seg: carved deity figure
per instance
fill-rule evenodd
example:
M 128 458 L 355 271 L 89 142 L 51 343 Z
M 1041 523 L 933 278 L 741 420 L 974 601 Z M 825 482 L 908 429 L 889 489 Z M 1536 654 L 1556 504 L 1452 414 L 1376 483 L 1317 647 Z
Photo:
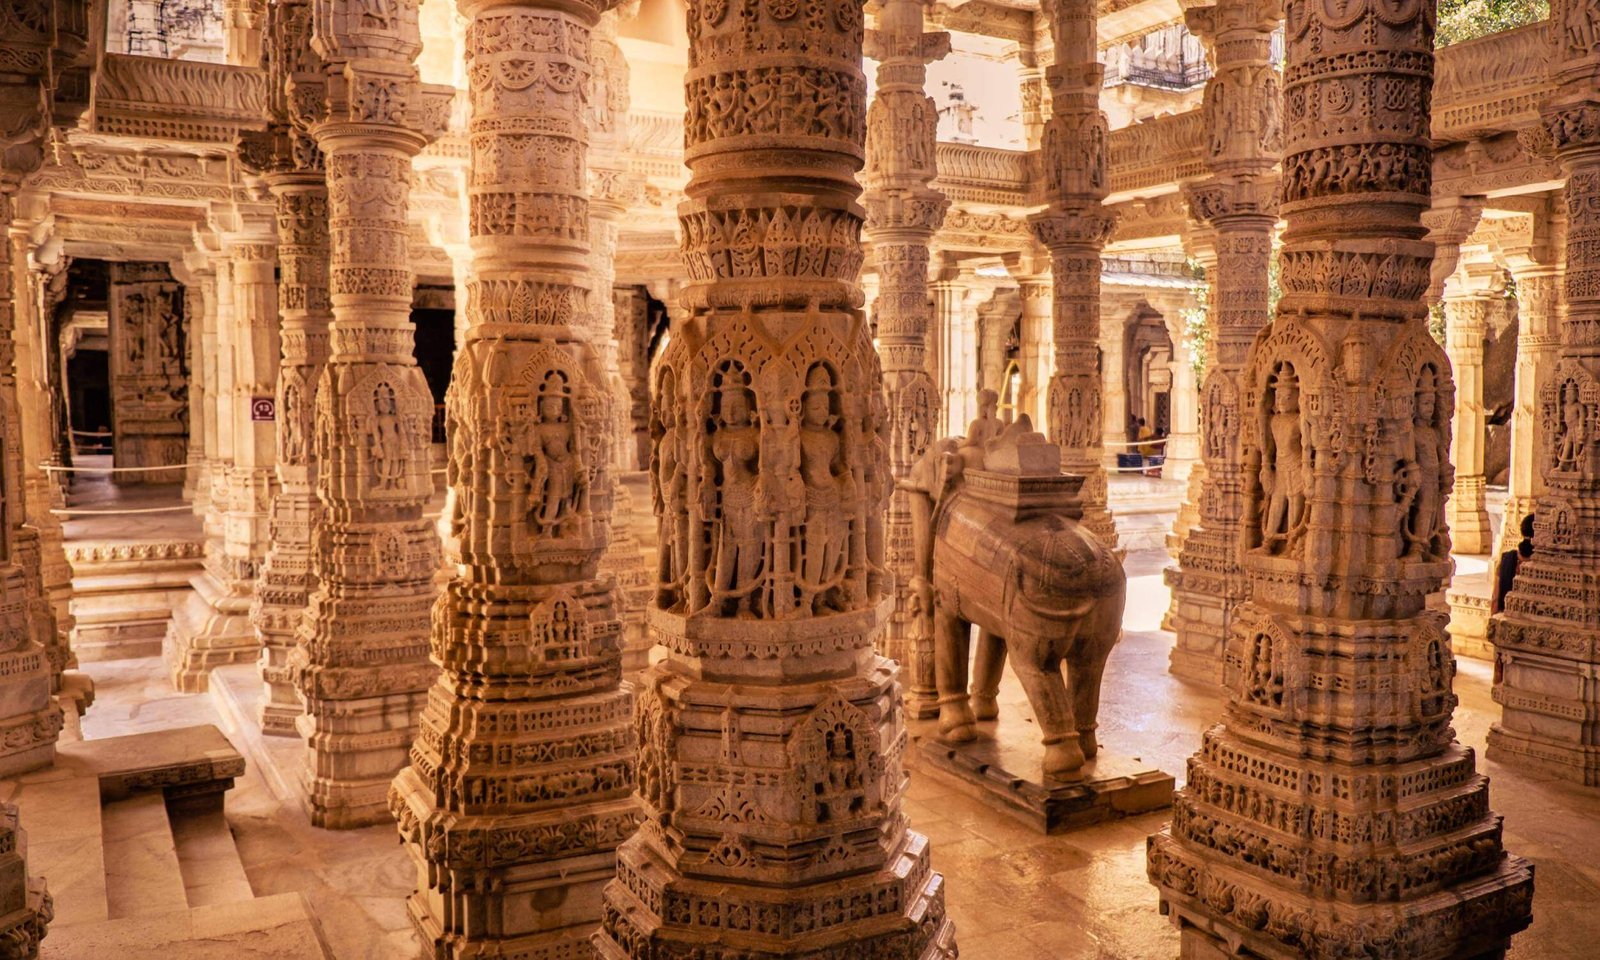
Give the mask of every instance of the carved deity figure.
M 283 408 L 279 413 L 283 421 L 282 438 L 282 457 L 285 463 L 296 464 L 304 462 L 306 458 L 306 444 L 304 404 L 300 388 L 295 383 L 289 383 L 284 386 L 283 401 Z
M 818 365 L 808 373 L 800 431 L 801 470 L 805 492 L 805 537 L 802 543 L 801 584 L 807 606 L 815 613 L 846 609 L 838 596 L 847 567 L 850 527 L 848 511 L 855 498 L 854 481 L 844 463 L 835 407 L 838 399 L 831 372 Z
M 653 426 L 656 442 L 653 447 L 652 487 L 660 537 L 657 605 L 671 610 L 682 601 L 683 579 L 688 568 L 688 473 L 683 450 L 685 431 L 684 415 L 679 405 L 675 380 L 669 373 L 661 379 L 658 408 L 660 415 Z
M 1582 401 L 1579 385 L 1576 381 L 1569 380 L 1561 386 L 1560 421 L 1557 428 L 1557 470 L 1575 470 L 1580 467 L 1583 454 L 1589 443 L 1588 412 Z
M 1005 424 L 997 414 L 999 399 L 997 391 L 986 388 L 979 392 L 979 416 L 968 424 L 964 446 L 971 446 L 981 449 L 1003 431 Z
M 1401 496 L 1402 537 L 1407 558 L 1424 559 L 1434 556 L 1435 540 L 1441 526 L 1443 501 L 1440 481 L 1448 454 L 1437 416 L 1437 373 L 1430 366 L 1424 367 L 1418 381 L 1412 419 L 1412 429 L 1404 441 L 1405 455 L 1397 477 L 1397 488 Z
M 374 486 L 383 490 L 398 490 L 404 485 L 410 459 L 405 426 L 399 412 L 396 392 L 389 383 L 381 383 L 374 389 L 373 406 L 374 411 L 366 435 L 367 450 L 371 462 Z
M 545 376 L 538 393 L 529 511 L 529 521 L 546 536 L 558 537 L 570 535 L 570 526 L 578 517 L 588 480 L 578 452 L 578 439 L 573 418 L 570 392 L 566 378 L 556 370 Z
M 713 556 L 710 567 L 712 593 L 710 606 L 701 612 L 716 616 L 760 617 L 762 600 L 757 593 L 762 584 L 764 543 L 761 518 L 756 495 L 761 449 L 760 431 L 752 419 L 752 397 L 742 371 L 725 370 L 717 392 L 719 408 L 710 451 L 719 471 L 719 483 L 701 483 L 704 515 L 716 515 Z
M 1262 525 L 1262 550 L 1272 554 L 1281 554 L 1297 546 L 1304 531 L 1307 518 L 1307 494 L 1311 472 L 1311 450 L 1304 437 L 1298 382 L 1292 365 L 1282 364 L 1268 387 L 1272 405 L 1264 435 L 1265 443 L 1260 471 L 1260 486 L 1266 502 Z

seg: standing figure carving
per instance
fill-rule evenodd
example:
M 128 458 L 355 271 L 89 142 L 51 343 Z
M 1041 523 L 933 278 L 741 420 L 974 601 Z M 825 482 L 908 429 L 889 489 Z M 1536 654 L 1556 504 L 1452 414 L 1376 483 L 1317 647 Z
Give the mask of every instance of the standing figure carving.
M 1300 405 L 1299 384 L 1291 365 L 1281 367 L 1269 389 L 1270 405 L 1263 437 L 1266 443 L 1261 459 L 1260 483 L 1267 505 L 1263 520 L 1261 550 L 1277 556 L 1299 549 L 1307 521 L 1306 498 L 1312 470 L 1311 448 L 1305 435 Z

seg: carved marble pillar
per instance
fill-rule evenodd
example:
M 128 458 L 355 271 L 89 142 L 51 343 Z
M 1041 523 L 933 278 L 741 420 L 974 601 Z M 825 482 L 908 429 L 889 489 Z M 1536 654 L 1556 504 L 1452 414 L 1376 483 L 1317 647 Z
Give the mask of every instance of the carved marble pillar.
M 939 394 L 939 436 L 960 435 L 978 414 L 978 326 L 975 305 L 970 304 L 972 271 L 954 266 L 940 271 L 937 279 L 930 284 L 933 306 L 933 326 L 929 334 L 935 348 L 933 362 Z
M 33 531 L 39 556 L 39 580 L 37 588 L 50 613 L 35 624 L 39 630 L 50 629 L 52 634 L 39 636 L 51 665 L 53 691 L 80 715 L 93 699 L 93 684 L 86 675 L 71 673 L 78 666 L 71 644 L 75 622 L 71 611 L 72 573 L 65 554 L 61 521 L 51 510 L 58 506 L 59 485 L 42 467 L 42 463 L 54 461 L 51 425 L 55 422 L 42 342 L 42 315 L 51 303 L 51 273 L 29 269 L 34 244 L 26 231 L 13 228 L 10 239 L 14 272 L 12 289 L 16 291 L 14 332 L 18 411 L 21 429 L 24 518 Z
M 1532 867 L 1507 853 L 1472 751 L 1453 741 L 1453 661 L 1443 615 L 1425 604 L 1451 570 L 1443 502 L 1450 488 L 1449 426 L 1453 392 L 1447 357 L 1428 332 L 1426 296 L 1432 251 L 1419 216 L 1429 205 L 1432 153 L 1429 136 L 1434 12 L 1432 1 L 1335 8 L 1315 0 L 1288 0 L 1286 18 L 1283 294 L 1270 328 L 1249 350 L 1239 380 L 1240 550 L 1250 598 L 1233 611 L 1223 654 L 1227 701 L 1221 721 L 1205 733 L 1168 827 L 1149 839 L 1148 872 L 1190 958 L 1400 957 L 1497 958 L 1531 918 Z
M 1544 428 L 1538 460 L 1547 490 L 1536 505 L 1532 556 L 1522 562 L 1502 612 L 1491 619 L 1488 637 L 1496 649 L 1495 698 L 1504 708 L 1502 720 L 1489 730 L 1488 757 L 1497 761 L 1591 785 L 1600 785 L 1600 730 L 1593 720 L 1600 703 L 1600 525 L 1600 289 L 1600 44 L 1600 9 L 1583 0 L 1558 0 L 1552 7 L 1550 38 L 1555 88 L 1542 119 L 1566 175 L 1566 238 L 1563 250 L 1551 259 L 1565 265 L 1560 354 L 1552 379 L 1541 390 L 1539 416 Z
M 1506 251 L 1511 274 L 1515 282 L 1518 306 L 1518 333 L 1507 496 L 1504 505 L 1500 538 L 1493 554 L 1496 558 L 1516 549 L 1522 538 L 1522 520 L 1535 512 L 1537 500 L 1547 494 L 1541 457 L 1546 447 L 1545 424 L 1540 415 L 1540 397 L 1553 378 L 1559 358 L 1563 262 L 1558 255 L 1565 245 L 1565 219 L 1558 194 L 1549 209 L 1538 212 L 1534 220 L 1534 242 L 1525 248 Z
M 389 801 L 423 883 L 408 906 L 429 957 L 584 957 L 601 912 L 601 888 L 614 874 L 615 848 L 638 823 L 633 791 L 637 749 L 628 688 L 621 686 L 621 627 L 611 578 L 598 570 L 611 531 L 614 419 L 603 348 L 610 290 L 589 258 L 592 227 L 585 156 L 593 125 L 584 104 L 602 86 L 592 81 L 591 36 L 606 5 L 464 0 L 471 118 L 470 229 L 473 257 L 466 342 L 456 361 L 447 406 L 454 529 L 462 562 L 435 608 L 433 651 L 442 673 L 430 692 L 410 765 L 395 778 Z
M 1215 348 L 1210 342 L 1216 330 L 1216 300 L 1212 293 L 1216 286 L 1217 258 L 1214 229 L 1190 217 L 1183 232 L 1184 248 L 1190 259 L 1198 265 L 1207 284 L 1205 325 L 1207 333 L 1205 362 L 1197 377 L 1202 385 L 1210 371 Z M 1189 536 L 1201 523 L 1201 505 L 1209 479 L 1204 452 L 1204 430 L 1205 400 L 1201 395 L 1197 415 L 1201 417 L 1199 441 L 1201 445 L 1198 458 L 1189 469 L 1186 489 L 1173 525 L 1166 538 L 1167 553 L 1177 562 L 1181 557 Z M 1176 562 L 1164 570 L 1165 581 L 1170 589 L 1182 580 L 1182 571 Z M 1163 619 L 1162 628 L 1175 631 L 1176 604 L 1172 604 Z M 1174 347 L 1178 345 L 1178 338 L 1174 338 Z
M 1169 394 L 1170 410 L 1167 442 L 1162 449 L 1164 458 L 1162 478 L 1186 483 L 1201 454 L 1198 415 L 1199 402 L 1197 380 L 1191 350 L 1183 336 L 1182 309 L 1178 304 L 1184 301 L 1165 300 L 1160 306 L 1172 344 L 1170 367 L 1171 382 Z
M 1021 385 L 1017 405 L 1019 410 L 1026 413 L 1036 426 L 1048 423 L 1048 392 L 1053 366 L 1053 307 L 1052 280 L 1047 268 L 1042 272 L 1020 271 L 1013 267 L 1012 274 L 1017 281 L 1022 308 L 1020 331 L 1019 367 L 1021 372 Z M 1048 261 L 1039 264 L 1036 259 L 1030 258 L 1029 266 L 1048 267 Z
M 640 185 L 630 171 L 627 154 L 629 95 L 629 66 L 616 40 L 618 14 L 609 12 L 601 17 L 592 34 L 592 72 L 588 96 L 589 166 L 588 174 L 594 345 L 600 358 L 606 393 L 612 397 L 610 435 L 606 444 L 611 454 L 614 517 L 608 546 L 601 559 L 600 573 L 615 580 L 614 597 L 623 626 L 623 670 L 629 677 L 646 667 L 652 645 L 646 626 L 647 607 L 656 587 L 652 568 L 630 521 L 645 510 L 619 481 L 620 473 L 641 470 L 633 429 L 631 394 L 621 370 L 622 339 L 630 336 L 631 315 L 619 318 L 612 293 L 616 278 L 615 257 L 621 227 L 628 209 L 640 196 Z
M 256 67 L 261 66 L 264 49 L 267 0 L 222 0 L 224 52 L 227 64 Z
M 44 592 L 37 530 L 26 523 L 23 464 L 30 453 L 24 447 L 14 363 L 18 297 L 27 290 L 17 285 L 12 238 L 16 196 L 23 178 L 38 168 L 43 158 L 41 135 L 49 121 L 53 59 L 64 51 L 73 10 L 82 17 L 80 5 L 66 3 L 12 6 L 6 36 L 7 65 L 0 73 L 0 777 L 8 777 L 51 764 L 63 722 L 63 712 L 51 693 L 67 652 L 59 643 L 53 610 Z M 21 891 L 30 885 L 24 864 L 14 858 L 7 866 L 9 898 L 1 906 L 19 913 L 2 915 L 0 926 L 19 946 L 36 949 L 49 909 Z M 15 828 L 14 810 L 5 827 Z
M 949 33 L 925 31 L 923 4 L 917 0 L 889 0 L 880 6 L 877 29 L 866 33 L 866 54 L 878 61 L 876 95 L 868 107 L 863 202 L 868 213 L 864 231 L 876 264 L 878 280 L 875 314 L 890 423 L 890 470 L 896 480 L 904 478 L 929 447 L 938 413 L 938 393 L 928 369 L 927 341 L 936 317 L 928 285 L 930 244 L 945 215 L 948 201 L 930 185 L 936 176 L 937 107 L 925 91 L 927 65 L 949 52 Z M 896 579 L 896 607 L 880 640 L 880 652 L 907 668 L 906 710 L 914 717 L 936 714 L 932 637 L 926 635 L 916 609 L 910 505 L 903 490 L 891 494 L 885 534 L 887 562 Z
M 227 260 L 226 280 L 232 308 L 223 320 L 227 347 L 217 362 L 230 371 L 228 390 L 215 393 L 219 424 L 230 439 L 228 467 L 223 475 L 225 493 L 210 504 L 217 536 L 208 538 L 203 572 L 190 579 L 194 591 L 173 613 L 163 645 L 163 654 L 174 686 L 183 693 L 208 690 L 210 670 L 218 666 L 257 659 L 261 646 L 249 616 L 256 578 L 268 545 L 267 514 L 274 487 L 272 423 L 256 421 L 254 398 L 273 396 L 278 362 L 277 249 L 272 223 L 263 210 L 234 211 L 233 230 L 223 235 L 222 251 Z M 182 350 L 180 341 L 170 349 L 175 354 Z
M 1097 8 L 1093 0 L 1058 0 L 1046 9 L 1054 42 L 1054 61 L 1045 74 L 1052 109 L 1042 137 L 1045 210 L 1029 219 L 1036 238 L 1050 252 L 1053 283 L 1054 368 L 1048 396 L 1050 442 L 1060 445 L 1064 471 L 1085 476 L 1081 492 L 1083 523 L 1109 547 L 1117 548 L 1116 527 L 1108 507 L 1101 410 L 1103 369 L 1100 342 L 1100 254 L 1116 223 L 1102 203 L 1108 192 L 1105 150 L 1108 123 L 1099 106 L 1104 69 L 1097 61 Z
M 893 577 L 887 574 L 884 524 L 892 487 L 891 422 L 857 282 L 863 209 L 856 202 L 866 124 L 861 0 L 830 0 L 801 13 L 770 4 L 734 15 L 725 4 L 691 3 L 686 160 L 692 175 L 680 213 L 684 239 L 686 309 L 658 366 L 653 431 L 657 461 L 676 480 L 664 489 L 658 518 L 666 575 L 649 623 L 668 653 L 638 684 L 639 784 L 647 820 L 618 851 L 618 877 L 608 888 L 598 954 L 607 960 L 671 957 L 809 957 L 940 958 L 954 956 L 954 929 L 944 915 L 942 878 L 931 870 L 927 840 L 909 830 L 902 808 L 904 730 L 894 663 L 874 653 L 874 644 L 894 608 Z
M 315 0 L 313 46 L 326 65 L 326 115 L 310 128 L 324 157 L 329 200 L 330 296 L 329 353 L 318 384 L 312 445 L 321 515 L 313 530 L 315 585 L 290 660 L 307 708 L 298 725 L 308 744 L 307 792 L 313 824 L 342 829 L 386 820 L 388 783 L 404 764 L 419 714 L 439 671 L 427 661 L 435 573 L 440 569 L 438 535 L 423 511 L 434 490 L 429 460 L 433 399 L 413 354 L 414 332 L 410 319 L 413 290 L 407 219 L 413 158 L 443 121 L 445 101 L 418 83 L 414 60 L 420 48 L 416 4 L 409 0 L 370 6 Z
M 639 469 L 649 469 L 650 447 L 648 429 L 650 409 L 648 305 L 640 288 L 632 286 L 615 286 L 612 293 L 615 336 L 618 344 L 618 367 L 627 389 L 632 456 Z
M 1248 403 L 1240 397 L 1240 376 L 1250 344 L 1269 320 L 1269 275 L 1278 186 L 1272 171 L 1282 153 L 1281 76 L 1271 57 L 1271 36 L 1283 14 L 1280 0 L 1221 0 L 1213 5 L 1189 9 L 1185 17 L 1190 30 L 1207 42 L 1216 70 L 1207 84 L 1202 109 L 1208 133 L 1203 146 L 1209 178 L 1186 186 L 1185 197 L 1192 217 L 1205 226 L 1197 238 L 1210 287 L 1207 369 L 1201 387 L 1201 454 L 1204 462 L 1202 483 L 1198 489 L 1198 522 L 1182 539 L 1175 564 L 1164 574 L 1173 596 L 1166 623 L 1177 634 L 1168 669 L 1180 677 L 1217 684 L 1223 677 L 1222 653 L 1232 613 L 1248 595 L 1248 582 L 1237 556 L 1243 480 L 1238 431 Z
M 322 156 L 308 128 L 318 117 L 306 106 L 323 102 L 323 65 L 310 45 L 312 5 L 306 0 L 281 0 L 269 10 L 269 108 L 273 122 L 258 142 L 263 179 L 275 201 L 279 265 L 277 281 L 279 331 L 273 436 L 276 487 L 268 515 L 269 546 L 260 565 L 250 616 L 261 646 L 259 665 L 265 690 L 260 719 L 263 734 L 297 737 L 299 718 L 306 712 L 290 662 L 303 615 L 315 582 L 312 531 L 320 516 L 313 439 L 317 387 L 327 355 L 330 319 L 328 194 Z
M 1474 284 L 1468 290 L 1447 282 L 1443 302 L 1446 330 L 1446 347 L 1457 389 L 1451 432 L 1453 443 L 1451 460 L 1455 468 L 1454 486 L 1445 510 L 1454 552 L 1462 554 L 1485 554 L 1491 548 L 1491 531 L 1485 496 L 1484 449 L 1487 428 L 1483 398 L 1484 340 L 1491 295 Z

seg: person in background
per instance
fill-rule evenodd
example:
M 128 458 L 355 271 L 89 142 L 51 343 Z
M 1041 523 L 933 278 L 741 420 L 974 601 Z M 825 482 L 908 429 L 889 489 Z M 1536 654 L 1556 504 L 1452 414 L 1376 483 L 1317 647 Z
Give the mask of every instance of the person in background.
M 1521 540 L 1515 549 L 1504 552 L 1497 563 L 1491 600 L 1491 614 L 1502 613 L 1505 595 L 1510 592 L 1521 561 L 1531 555 L 1533 547 L 1532 543 L 1534 516 L 1530 514 L 1522 519 L 1520 526 Z

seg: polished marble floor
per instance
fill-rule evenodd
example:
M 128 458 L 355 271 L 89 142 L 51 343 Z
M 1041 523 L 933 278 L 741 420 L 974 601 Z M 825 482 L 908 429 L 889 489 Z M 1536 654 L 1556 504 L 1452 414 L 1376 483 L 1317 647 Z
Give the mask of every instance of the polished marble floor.
M 936 866 L 946 874 L 949 908 L 958 925 L 962 956 L 971 960 L 1174 960 L 1178 937 L 1156 908 L 1156 896 L 1144 878 L 1144 838 L 1164 822 L 1162 812 L 1055 836 L 1044 837 L 913 771 L 907 805 L 913 824 L 932 839 Z M 391 827 L 339 833 L 311 829 L 295 804 L 280 804 L 253 769 L 230 795 L 227 812 L 257 896 L 302 890 L 312 904 L 338 960 L 411 960 L 416 954 L 402 902 L 416 880 Z M 1517 772 L 1479 760 L 1492 779 L 1493 807 L 1506 818 L 1506 845 L 1537 864 L 1536 924 L 1513 945 L 1512 960 L 1575 960 L 1600 955 L 1600 792 Z M 1221 713 L 1215 693 L 1172 678 L 1165 670 L 1172 637 L 1158 629 L 1168 598 L 1159 573 L 1167 555 L 1149 550 L 1129 557 L 1130 588 L 1125 636 L 1113 657 L 1105 682 L 1100 738 L 1105 747 L 1183 777 L 1184 761 L 1195 748 L 1199 733 Z M 83 725 L 90 738 L 218 719 L 212 698 L 172 693 L 157 660 L 90 663 L 100 696 Z M 1461 661 L 1456 726 L 1462 741 L 1479 749 L 1498 708 L 1490 699 L 1488 663 Z M 1002 699 L 1018 699 L 1014 687 Z

